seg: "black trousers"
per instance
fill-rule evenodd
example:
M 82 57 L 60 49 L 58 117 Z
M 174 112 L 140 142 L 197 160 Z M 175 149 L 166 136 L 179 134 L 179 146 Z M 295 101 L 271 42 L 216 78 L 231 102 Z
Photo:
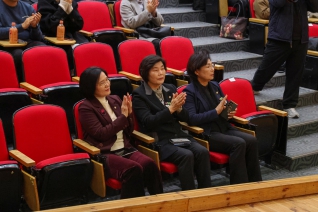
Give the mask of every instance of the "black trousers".
M 194 173 L 198 182 L 198 188 L 204 188 L 211 187 L 210 168 L 209 153 L 207 149 L 198 143 L 192 138 L 192 144 L 188 147 L 178 147 L 178 151 L 169 156 L 165 161 L 173 163 L 177 165 L 179 174 L 179 178 L 181 185 L 182 190 L 188 190 L 195 189 L 194 177 Z
M 209 137 L 210 149 L 212 151 L 218 152 L 230 155 L 229 161 L 230 177 L 230 183 L 233 184 L 252 182 L 260 181 L 262 180 L 259 163 L 258 152 L 258 144 L 256 138 L 246 133 L 240 131 L 236 129 L 230 129 L 224 133 L 216 132 L 211 132 Z
M 253 90 L 257 91 L 262 90 L 264 86 L 274 75 L 284 61 L 286 61 L 286 75 L 285 90 L 283 96 L 283 108 L 285 109 L 297 107 L 296 106 L 298 102 L 300 84 L 305 63 L 305 59 L 307 50 L 308 43 L 303 43 L 299 40 L 293 41 L 292 43 L 279 41 L 275 40 L 268 40 L 265 50 L 262 62 L 257 70 L 251 83 L 252 83 Z
M 22 60 L 22 54 L 25 49 L 30 48 L 36 46 L 41 46 L 46 44 L 40 41 L 28 41 L 28 43 L 25 47 L 21 48 L 10 47 L 4 48 L 2 48 L 0 49 L 9 53 L 13 56 L 15 66 L 18 79 L 19 82 L 23 82 L 25 80 L 24 78 Z

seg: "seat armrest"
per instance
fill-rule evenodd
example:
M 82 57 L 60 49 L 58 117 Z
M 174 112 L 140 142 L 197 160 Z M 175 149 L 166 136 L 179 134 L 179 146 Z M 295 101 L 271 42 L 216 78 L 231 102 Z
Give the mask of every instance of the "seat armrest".
M 20 87 L 25 89 L 29 92 L 31 92 L 31 93 L 36 95 L 41 94 L 44 92 L 40 89 L 26 82 L 21 82 L 20 85 Z
M 93 33 L 83 30 L 79 30 L 80 33 L 87 37 L 89 37 L 93 36 Z
M 74 76 L 73 78 L 72 76 L 72 81 L 75 82 L 79 82 L 80 81 L 80 77 L 78 76 Z
M 269 24 L 269 20 L 260 19 L 256 18 L 249 18 L 249 22 L 252 22 L 261 24 L 268 25 Z
M 262 106 L 258 106 L 258 110 L 268 110 L 274 113 L 275 115 L 283 117 L 287 116 L 289 114 L 285 111 L 284 111 L 276 109 L 266 106 L 260 105 Z
M 119 71 L 119 74 L 123 74 L 124 75 L 128 78 L 135 81 L 141 81 L 142 77 L 141 79 L 141 76 L 137 75 L 124 71 Z
M 184 71 L 179 70 L 167 67 L 167 70 L 171 72 L 173 74 L 177 76 L 180 76 L 184 75 Z
M 245 125 L 249 123 L 250 122 L 246 119 L 235 116 L 233 116 L 233 119 L 232 117 L 231 122 L 234 122 Z
M 159 154 L 158 152 L 153 150 L 141 145 L 138 145 L 137 149 L 143 154 L 149 157 L 154 160 L 154 161 L 160 171 L 160 165 Z
M 224 70 L 224 66 L 222 65 L 215 64 L 215 65 L 214 69 L 217 70 Z
M 142 133 L 138 131 L 134 130 L 132 133 L 132 136 L 137 139 L 148 144 L 150 144 L 154 142 L 155 140 L 154 138 Z
M 255 131 L 243 128 L 235 126 L 234 127 L 242 132 L 252 135 L 252 136 L 256 137 L 256 135 Z
M 125 27 L 114 26 L 114 28 L 122 30 L 124 33 L 133 33 L 136 31 L 134 29 L 124 28 Z
M 168 26 L 171 27 L 171 31 L 174 31 L 175 30 L 173 26 Z M 161 23 L 161 27 L 167 26 L 168 25 L 162 24 Z
M 45 103 L 41 101 L 31 97 L 30 100 L 31 98 L 32 104 L 43 104 Z
M 197 142 L 208 150 L 209 150 L 209 142 L 206 140 L 201 139 L 196 137 L 193 137 Z
M 311 23 L 318 23 L 318 18 L 308 18 L 308 22 Z
M 92 155 L 95 155 L 100 153 L 100 149 L 96 148 L 98 147 L 93 146 L 86 142 L 80 139 L 75 139 L 74 138 L 73 143 L 76 147 L 78 147 L 83 150 Z
M 204 132 L 205 131 L 201 128 L 196 126 L 189 126 L 187 123 L 183 122 L 179 122 L 182 127 L 183 128 L 187 130 L 196 134 L 200 134 Z
M 309 55 L 318 57 L 318 51 L 308 50 L 307 53 Z
M 10 152 L 9 150 L 9 155 L 14 159 L 24 166 L 27 167 L 31 167 L 35 165 L 35 161 L 30 158 L 18 150 L 11 150 Z

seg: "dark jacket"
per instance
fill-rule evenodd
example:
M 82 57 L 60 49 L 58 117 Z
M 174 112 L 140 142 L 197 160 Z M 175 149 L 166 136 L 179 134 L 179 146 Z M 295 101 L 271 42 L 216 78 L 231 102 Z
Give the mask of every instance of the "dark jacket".
M 117 138 L 116 134 L 123 129 L 124 147 L 129 148 L 133 146 L 130 143 L 130 136 L 134 128 L 132 115 L 125 117 L 121 112 L 121 107 L 122 101 L 118 96 L 114 95 L 110 95 L 106 97 L 117 118 L 116 120 L 112 121 L 110 117 L 100 102 L 96 98 L 89 100 L 85 99 L 83 103 L 79 106 L 79 116 L 80 122 L 83 128 L 84 140 L 100 149 L 104 152 L 110 151 L 110 149 L 113 145 Z
M 73 1 L 72 4 L 73 9 L 71 13 L 67 14 L 58 4 L 55 0 L 40 0 L 38 3 L 38 12 L 40 12 L 42 16 L 40 23 L 40 26 L 43 33 L 47 36 L 51 36 L 55 37 L 56 35 L 57 27 L 59 24 L 60 20 L 63 20 L 63 23 L 65 27 L 65 37 L 68 38 L 73 38 L 73 34 L 77 31 L 81 30 L 83 26 L 83 20 L 77 9 L 78 5 L 76 1 Z M 92 13 L 93 15 L 93 10 Z
M 208 105 L 210 104 L 202 94 L 199 89 L 198 85 L 195 83 L 190 83 L 183 91 L 187 93 L 186 102 L 183 107 L 188 111 L 189 115 L 189 125 L 194 125 L 203 128 L 206 135 L 208 135 L 210 131 L 216 132 L 220 132 L 224 133 L 227 129 L 232 128 L 230 124 L 224 119 L 218 115 L 215 109 L 218 105 L 219 101 L 213 103 L 213 105 Z M 208 85 L 210 89 L 215 91 L 215 95 L 217 100 L 224 96 L 222 91 L 217 82 L 211 81 Z
M 290 2 L 287 0 L 269 0 L 270 4 L 270 19 L 269 28 L 268 39 L 272 39 L 277 40 L 288 42 L 292 42 L 293 28 L 293 23 L 294 3 Z M 316 12 L 318 11 L 318 0 L 298 0 L 299 8 L 301 17 L 302 33 L 301 38 L 301 42 L 304 43 L 308 42 L 308 24 L 307 11 Z
M 167 106 L 163 105 L 152 90 L 147 86 L 143 83 L 140 87 L 133 91 L 133 109 L 136 117 L 138 121 L 140 131 L 151 136 L 155 137 L 157 143 L 160 147 L 159 151 L 160 159 L 163 160 L 178 150 L 175 146 L 170 143 L 169 139 L 176 138 L 191 138 L 191 136 L 181 130 L 181 126 L 179 123 L 179 121 L 187 122 L 189 118 L 187 111 L 183 109 L 180 113 L 174 112 L 176 113 L 171 114 Z M 176 93 L 176 89 L 173 85 L 163 83 L 163 92 L 165 104 L 170 104 L 173 94 Z

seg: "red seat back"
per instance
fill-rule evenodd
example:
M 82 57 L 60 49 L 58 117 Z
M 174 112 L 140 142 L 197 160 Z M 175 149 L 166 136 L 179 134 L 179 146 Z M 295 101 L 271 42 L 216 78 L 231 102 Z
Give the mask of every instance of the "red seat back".
M 90 31 L 106 28 L 113 28 L 111 21 L 109 10 L 106 4 L 107 3 L 95 1 L 81 1 L 79 2 L 78 3 L 78 10 L 84 21 L 84 24 L 82 29 L 86 31 Z
M 73 109 L 75 122 L 75 123 L 77 135 L 77 138 L 82 139 L 83 139 L 83 132 L 79 117 L 79 107 L 84 100 L 82 100 L 78 102 L 74 105 Z
M 318 24 L 309 24 L 308 28 L 309 30 L 309 37 L 318 37 Z
M 251 18 L 256 18 L 253 4 L 254 2 L 254 0 L 249 0 L 249 5 Z
M 128 40 L 119 44 L 118 49 L 121 63 L 122 67 L 122 70 L 136 75 L 139 75 L 139 67 L 142 60 L 147 56 L 152 55 L 156 55 L 156 52 L 154 46 L 150 41 L 142 40 Z
M 2 51 L 0 51 L 0 89 L 3 88 L 19 88 L 19 86 L 16 73 L 13 57 L 9 53 Z
M 179 70 L 185 70 L 187 66 L 188 61 L 190 57 L 194 52 L 193 44 L 189 38 L 182 37 L 178 36 L 170 36 L 161 40 L 160 44 L 161 54 L 164 59 L 165 59 L 167 67 Z
M 37 163 L 43 160 L 62 155 L 73 153 L 72 143 L 65 112 L 61 107 L 52 105 L 47 105 L 35 105 L 26 107 L 19 110 L 14 114 L 13 119 L 15 139 L 15 148 L 19 150 L 31 158 Z
M 121 20 L 120 10 L 121 0 L 119 0 L 115 2 L 114 5 L 114 14 L 116 26 L 124 27 L 123 26 L 121 22 L 122 18 Z
M 33 7 L 36 12 L 37 12 L 38 3 L 33 3 L 31 6 Z
M 33 47 L 28 49 L 24 51 L 22 57 L 24 68 L 25 81 L 37 87 L 40 87 L 44 85 L 61 82 L 71 82 L 71 78 L 66 54 L 64 50 L 60 48 L 56 47 L 48 46 L 39 46 Z
M 101 43 L 96 42 L 94 43 L 86 43 L 76 46 L 73 52 L 77 76 L 79 76 L 88 68 L 92 66 L 96 66 L 101 68 L 105 70 L 109 74 L 117 74 L 116 62 L 115 61 L 114 54 L 112 49 L 109 45 Z
M 0 118 L 0 161 L 4 161 L 9 159 L 8 150 L 7 148 L 5 136 L 2 123 L 2 121 Z
M 228 95 L 228 100 L 233 100 L 234 102 L 238 104 L 236 116 L 241 116 L 248 113 L 256 112 L 256 104 L 254 96 L 252 87 L 249 81 L 245 79 L 239 78 L 229 78 L 231 79 L 226 79 L 220 82 L 220 86 L 224 94 L 224 95 Z

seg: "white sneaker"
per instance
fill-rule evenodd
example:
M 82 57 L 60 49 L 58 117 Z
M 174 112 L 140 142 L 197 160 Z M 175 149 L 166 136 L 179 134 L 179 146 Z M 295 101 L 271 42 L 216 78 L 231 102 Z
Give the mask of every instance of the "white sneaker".
M 299 118 L 300 115 L 299 114 L 295 109 L 296 108 L 291 108 L 287 109 L 284 109 L 284 112 L 285 110 L 288 114 L 288 117 L 293 118 Z

